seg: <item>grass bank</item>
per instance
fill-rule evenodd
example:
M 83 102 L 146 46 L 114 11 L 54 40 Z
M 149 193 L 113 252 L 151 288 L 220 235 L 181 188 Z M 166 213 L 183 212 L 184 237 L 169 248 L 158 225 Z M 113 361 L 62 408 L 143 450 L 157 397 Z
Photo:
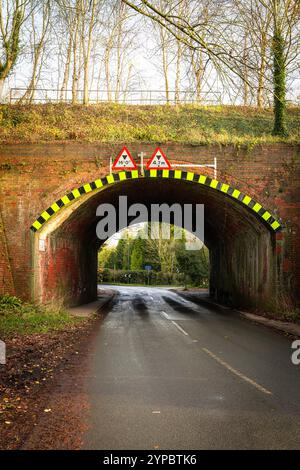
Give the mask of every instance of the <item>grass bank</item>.
M 28 303 L 22 303 L 18 298 L 5 295 L 0 297 L 0 339 L 6 339 L 14 335 L 39 334 L 56 332 L 73 326 L 83 319 L 72 316 L 65 310 L 60 307 L 54 306 L 38 306 Z
M 0 449 L 13 450 L 22 448 L 26 441 L 40 421 L 52 416 L 60 416 L 55 426 L 55 436 L 59 446 L 64 439 L 66 423 L 76 430 L 76 436 L 83 425 L 81 412 L 84 408 L 84 393 L 80 393 L 81 387 L 82 370 L 85 365 L 85 355 L 97 322 L 97 317 L 85 319 L 73 317 L 59 307 L 45 308 L 23 303 L 14 297 L 2 296 L 0 300 L 0 339 L 5 340 L 6 348 L 6 365 L 0 365 Z M 54 448 L 53 441 L 49 444 L 47 432 L 37 436 L 41 448 Z M 69 389 L 63 389 L 62 384 L 70 383 Z M 68 407 L 63 398 L 68 396 Z M 76 392 L 74 395 L 74 383 L 76 383 Z M 66 383 L 64 373 L 69 378 Z
M 111 143 L 126 142 L 171 142 L 191 143 L 197 145 L 209 145 L 213 144 L 243 146 L 251 147 L 257 144 L 268 144 L 280 142 L 293 143 L 300 143 L 300 106 L 288 108 L 287 118 L 289 134 L 287 138 L 272 137 L 273 111 L 269 109 L 260 110 L 250 107 L 224 106 L 209 106 L 189 105 L 171 106 L 167 105 L 141 106 L 114 104 L 91 105 L 91 106 L 60 104 L 12 105 L 0 105 L 0 143 L 36 143 L 56 141 L 103 142 Z

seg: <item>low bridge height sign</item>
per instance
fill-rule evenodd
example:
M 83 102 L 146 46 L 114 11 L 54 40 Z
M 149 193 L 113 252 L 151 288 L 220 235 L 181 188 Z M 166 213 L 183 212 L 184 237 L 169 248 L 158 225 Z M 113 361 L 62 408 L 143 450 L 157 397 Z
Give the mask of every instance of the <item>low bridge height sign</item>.
M 133 159 L 129 151 L 126 146 L 124 146 L 118 155 L 116 159 L 113 164 L 112 169 L 115 170 L 136 170 L 137 168 L 136 164 Z
M 148 162 L 146 168 L 147 170 L 154 169 L 171 169 L 171 167 L 170 163 L 165 155 L 162 150 L 158 147 L 157 147 L 153 154 L 151 158 Z

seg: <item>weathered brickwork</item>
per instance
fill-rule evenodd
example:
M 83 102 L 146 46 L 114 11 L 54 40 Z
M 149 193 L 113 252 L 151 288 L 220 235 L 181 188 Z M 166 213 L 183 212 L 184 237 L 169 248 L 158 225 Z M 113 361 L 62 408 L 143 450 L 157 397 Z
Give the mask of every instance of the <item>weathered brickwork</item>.
M 109 173 L 109 157 L 115 157 L 125 142 L 118 145 L 68 143 L 64 144 L 18 145 L 5 145 L 0 150 L 0 207 L 2 218 L 0 233 L 0 292 L 6 291 L 27 299 L 32 297 L 34 278 L 37 269 L 45 271 L 45 278 L 52 290 L 59 289 L 68 293 L 77 291 L 77 302 L 86 301 L 94 295 L 94 287 L 88 286 L 87 274 L 81 273 L 78 279 L 80 265 L 85 258 L 93 270 L 95 246 L 79 255 L 84 238 L 83 234 L 78 246 L 78 237 L 71 233 L 52 238 L 47 252 L 41 254 L 38 267 L 32 258 L 33 246 L 33 235 L 29 229 L 32 223 L 42 211 L 63 195 L 82 184 L 99 178 Z M 270 146 L 256 147 L 250 151 L 228 147 L 213 147 L 178 145 L 170 144 L 160 145 L 171 162 L 191 163 L 191 171 L 212 175 L 212 169 L 193 169 L 192 164 L 213 163 L 213 158 L 217 158 L 218 180 L 234 186 L 253 197 L 261 203 L 283 222 L 284 230 L 275 235 L 270 244 L 263 233 L 256 239 L 251 235 L 248 245 L 243 238 L 243 230 L 239 231 L 239 219 L 232 220 L 231 229 L 236 231 L 234 245 L 229 254 L 230 238 L 226 244 L 220 242 L 214 252 L 213 263 L 216 272 L 224 270 L 228 273 L 236 266 L 247 251 L 247 269 L 259 273 L 259 279 L 271 274 L 262 267 L 275 255 L 277 292 L 289 299 L 299 300 L 300 288 L 300 173 L 299 169 L 300 146 L 278 144 Z M 247 283 L 236 269 L 234 275 L 224 277 L 223 298 L 241 283 Z M 140 151 L 146 152 L 147 158 L 151 157 L 155 144 L 127 144 L 135 160 Z M 66 265 L 72 276 L 65 276 L 66 284 L 62 284 L 63 275 L 59 276 L 59 270 L 66 270 Z M 266 261 L 250 266 L 253 253 Z M 247 297 L 255 295 L 255 285 L 251 284 Z M 213 285 L 216 292 L 220 288 L 220 275 Z M 41 297 L 43 301 L 47 297 L 47 286 L 43 285 L 45 292 Z M 218 208 L 212 205 L 211 210 L 217 214 Z M 221 230 L 216 221 L 215 231 Z M 273 243 L 274 253 L 269 250 Z M 50 255 L 55 252 L 55 258 Z
M 8 251 L 6 236 L 1 212 L 0 213 L 0 294 L 4 294 L 9 292 L 10 294 L 14 294 L 14 286 L 11 269 L 10 261 L 10 257 Z

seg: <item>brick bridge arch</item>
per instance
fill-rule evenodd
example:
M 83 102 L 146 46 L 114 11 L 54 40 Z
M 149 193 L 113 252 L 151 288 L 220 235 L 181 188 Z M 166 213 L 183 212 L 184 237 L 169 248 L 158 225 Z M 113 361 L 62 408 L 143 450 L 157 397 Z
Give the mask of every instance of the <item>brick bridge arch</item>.
M 44 302 L 61 298 L 68 304 L 75 304 L 91 301 L 96 297 L 97 271 L 97 254 L 100 244 L 95 232 L 97 206 L 101 203 L 108 202 L 116 204 L 119 195 L 127 195 L 130 203 L 140 202 L 148 205 L 152 203 L 205 203 L 205 243 L 210 248 L 211 264 L 210 286 L 211 294 L 218 300 L 238 304 L 267 302 L 276 290 L 276 235 L 282 228 L 280 222 L 260 203 L 238 189 L 208 176 L 187 171 L 175 170 L 149 170 L 142 176 L 136 171 L 125 171 L 111 174 L 82 185 L 61 197 L 44 210 L 32 224 L 32 253 L 33 259 L 32 294 L 35 300 Z
M 148 177 L 135 181 L 135 192 L 129 184 L 134 180 L 122 181 L 122 187 L 131 193 L 131 202 L 142 200 L 143 195 L 153 199 L 167 188 L 169 201 L 176 195 L 188 201 L 192 195 L 204 202 L 209 210 L 206 215 L 208 240 L 212 257 L 213 275 L 211 280 L 212 293 L 215 297 L 239 304 L 253 301 L 281 308 L 280 297 L 292 307 L 299 302 L 300 282 L 300 170 L 300 146 L 284 144 L 258 145 L 251 149 L 229 146 L 203 146 L 170 142 L 162 146 L 172 165 L 182 164 L 193 172 L 195 164 L 207 164 L 217 158 L 219 180 L 251 196 L 243 202 L 223 193 L 226 186 L 214 183 L 210 169 L 201 169 L 202 174 L 211 178 L 204 184 L 170 178 Z M 118 154 L 122 144 L 127 144 L 136 161 L 141 150 L 150 156 L 157 144 L 136 142 L 118 144 L 67 142 L 38 144 L 16 144 L 1 146 L 0 151 L 0 293 L 11 293 L 25 300 L 48 298 L 51 291 L 59 295 L 65 289 L 69 298 L 75 285 L 80 286 L 74 298 L 78 302 L 90 297 L 92 292 L 83 292 L 89 280 L 81 271 L 82 280 L 76 279 L 78 265 L 84 240 L 93 240 L 92 236 L 95 232 L 93 224 L 89 225 L 91 233 L 87 230 L 88 215 L 101 196 L 97 196 L 97 191 L 108 199 L 116 197 L 120 183 L 105 185 L 105 191 L 92 190 L 60 209 L 35 233 L 29 228 L 40 214 L 74 188 L 81 187 L 82 183 L 103 178 L 109 173 L 109 160 Z M 37 240 L 49 230 L 53 229 L 46 242 L 46 250 L 59 250 L 62 256 L 51 257 L 49 251 L 34 256 Z M 44 284 L 44 292 L 38 292 L 39 273 L 46 274 L 46 267 L 49 278 L 49 291 Z M 262 220 L 263 208 L 258 215 L 253 208 L 258 208 L 251 199 L 256 200 L 275 217 Z M 64 257 L 68 252 L 77 256 L 70 256 L 67 271 L 63 273 Z M 274 230 L 267 222 L 272 222 L 284 221 L 282 229 Z M 234 267 L 240 269 L 233 275 L 226 275 Z M 77 234 L 78 250 L 72 250 L 76 243 Z M 260 259 L 256 265 L 253 259 Z M 56 222 L 60 228 L 54 229 Z M 73 282 L 69 273 L 73 272 Z M 251 280 L 256 275 L 257 282 Z

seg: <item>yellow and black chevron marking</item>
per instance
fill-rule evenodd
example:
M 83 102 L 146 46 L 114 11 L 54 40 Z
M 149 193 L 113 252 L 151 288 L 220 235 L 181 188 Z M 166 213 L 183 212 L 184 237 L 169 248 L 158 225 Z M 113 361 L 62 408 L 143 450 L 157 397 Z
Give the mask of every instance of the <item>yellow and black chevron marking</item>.
M 218 181 L 207 176 L 179 170 L 146 170 L 144 178 L 167 178 L 188 181 L 204 185 L 213 189 L 219 191 L 245 205 L 251 210 L 255 212 L 273 231 L 277 231 L 281 229 L 281 224 L 259 203 L 247 195 L 232 187 L 227 184 Z M 117 173 L 111 174 L 75 189 L 55 202 L 39 216 L 37 220 L 32 224 L 31 229 L 35 232 L 39 230 L 50 218 L 68 204 L 85 194 L 108 185 L 125 180 L 142 178 L 135 169 L 134 171 L 124 171 Z

